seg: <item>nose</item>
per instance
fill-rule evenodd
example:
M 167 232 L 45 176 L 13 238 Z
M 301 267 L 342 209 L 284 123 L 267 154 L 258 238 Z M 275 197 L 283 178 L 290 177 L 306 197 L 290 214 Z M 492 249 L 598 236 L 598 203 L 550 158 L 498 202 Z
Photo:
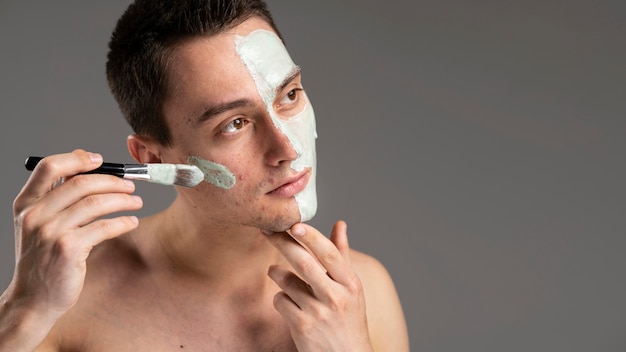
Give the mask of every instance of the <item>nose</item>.
M 290 133 L 287 126 L 278 126 L 270 121 L 267 126 L 267 132 L 264 137 L 266 148 L 265 156 L 268 163 L 273 166 L 277 166 L 286 161 L 292 161 L 296 159 L 300 156 L 300 151 L 301 147 L 294 136 L 290 139 L 286 133 Z

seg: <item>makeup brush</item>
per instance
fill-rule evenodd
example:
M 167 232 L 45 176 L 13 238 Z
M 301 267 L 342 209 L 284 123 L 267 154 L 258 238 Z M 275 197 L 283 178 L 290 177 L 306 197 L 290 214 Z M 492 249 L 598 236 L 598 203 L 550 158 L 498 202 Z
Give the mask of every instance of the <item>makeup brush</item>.
M 104 162 L 101 166 L 93 170 L 83 173 L 84 174 L 107 174 L 117 176 L 125 179 L 138 180 L 142 180 L 165 185 L 177 185 L 187 187 L 193 187 L 199 184 L 205 178 L 203 173 L 196 165 L 156 163 L 136 164 L 130 164 L 112 163 Z M 29 156 L 24 163 L 27 170 L 32 171 L 35 167 L 44 157 Z

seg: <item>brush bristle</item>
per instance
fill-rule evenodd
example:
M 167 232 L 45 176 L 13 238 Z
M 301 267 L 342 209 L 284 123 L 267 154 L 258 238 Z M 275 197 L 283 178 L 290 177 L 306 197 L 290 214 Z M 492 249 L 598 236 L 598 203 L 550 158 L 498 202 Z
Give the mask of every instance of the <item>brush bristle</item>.
M 205 176 L 204 174 L 197 166 L 193 165 L 177 164 L 176 173 L 177 177 L 174 183 L 181 186 L 190 187 L 194 187 L 204 180 Z
M 187 187 L 193 187 L 199 184 L 204 179 L 204 175 L 200 169 L 195 165 L 177 164 L 147 164 L 151 182 L 167 185 L 177 185 Z

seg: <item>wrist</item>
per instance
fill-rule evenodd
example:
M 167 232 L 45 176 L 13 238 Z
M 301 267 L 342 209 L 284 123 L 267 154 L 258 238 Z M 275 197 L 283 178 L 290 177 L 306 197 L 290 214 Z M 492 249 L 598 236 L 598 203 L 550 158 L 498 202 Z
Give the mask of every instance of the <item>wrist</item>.
M 26 299 L 22 297 L 13 297 L 9 289 L 0 296 L 0 352 L 9 351 L 33 351 L 46 337 L 57 319 L 51 316 L 34 305 L 29 305 Z

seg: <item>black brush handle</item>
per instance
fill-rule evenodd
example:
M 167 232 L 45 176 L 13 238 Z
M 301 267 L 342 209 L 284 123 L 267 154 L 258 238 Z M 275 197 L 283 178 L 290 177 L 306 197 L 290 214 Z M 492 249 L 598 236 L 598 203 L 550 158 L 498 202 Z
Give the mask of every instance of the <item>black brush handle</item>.
M 112 163 L 104 162 L 101 166 L 95 169 L 81 174 L 105 174 L 112 175 L 120 177 L 124 177 L 126 165 L 119 163 Z M 30 156 L 25 160 L 25 165 L 26 169 L 30 171 L 34 170 L 35 167 L 44 157 Z

